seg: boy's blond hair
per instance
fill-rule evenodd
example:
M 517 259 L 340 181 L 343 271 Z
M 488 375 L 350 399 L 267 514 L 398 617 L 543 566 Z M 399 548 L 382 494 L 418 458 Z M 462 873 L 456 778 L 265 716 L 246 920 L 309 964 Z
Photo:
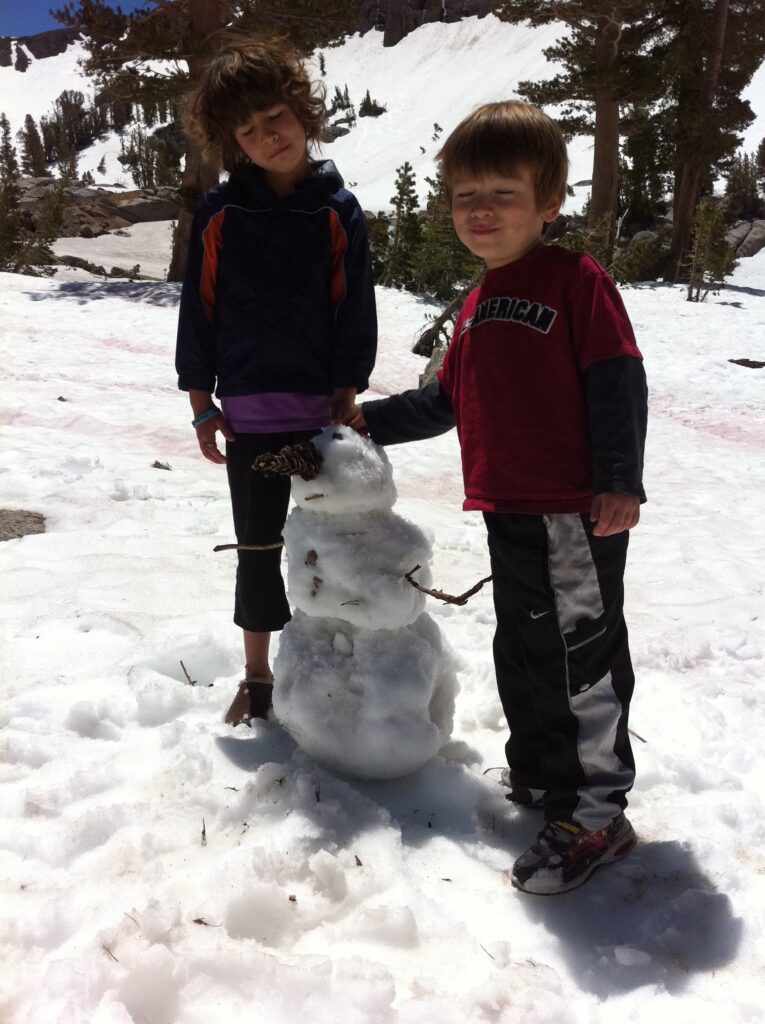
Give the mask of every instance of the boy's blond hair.
M 568 160 L 565 140 L 559 126 L 540 109 L 525 102 L 508 100 L 483 105 L 471 113 L 451 132 L 437 156 L 439 162 L 447 196 L 451 199 L 452 183 L 461 176 L 478 178 L 490 175 L 509 176 L 522 167 L 528 167 L 533 176 L 537 208 L 541 210 L 556 200 L 565 198 L 568 172 Z
M 318 142 L 326 115 L 324 85 L 312 83 L 302 62 L 293 49 L 282 39 L 266 39 L 223 33 L 221 50 L 209 62 L 199 83 L 188 99 L 186 119 L 188 129 L 203 140 L 207 148 L 219 155 L 226 170 L 231 171 L 248 162 L 235 139 L 235 132 L 254 112 L 267 109 L 280 103 L 286 103 L 304 127 L 309 141 Z

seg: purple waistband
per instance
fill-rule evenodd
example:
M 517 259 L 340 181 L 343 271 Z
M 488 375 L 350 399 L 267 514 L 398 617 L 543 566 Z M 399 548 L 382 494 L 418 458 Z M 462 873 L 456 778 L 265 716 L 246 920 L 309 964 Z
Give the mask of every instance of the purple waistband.
M 294 393 L 261 393 L 241 396 L 222 397 L 221 403 L 224 416 L 236 433 L 272 433 L 296 430 L 320 429 L 330 422 L 331 396 Z

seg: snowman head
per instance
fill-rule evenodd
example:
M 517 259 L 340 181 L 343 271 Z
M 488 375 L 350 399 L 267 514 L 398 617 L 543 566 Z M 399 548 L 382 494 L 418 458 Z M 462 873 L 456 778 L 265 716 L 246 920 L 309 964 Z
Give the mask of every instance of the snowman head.
M 364 512 L 390 510 L 397 497 L 390 464 L 384 450 L 373 442 L 346 426 L 329 426 L 311 441 L 322 457 L 321 468 L 314 478 L 307 481 L 299 477 L 293 477 L 292 495 L 297 505 L 307 511 L 338 513 Z

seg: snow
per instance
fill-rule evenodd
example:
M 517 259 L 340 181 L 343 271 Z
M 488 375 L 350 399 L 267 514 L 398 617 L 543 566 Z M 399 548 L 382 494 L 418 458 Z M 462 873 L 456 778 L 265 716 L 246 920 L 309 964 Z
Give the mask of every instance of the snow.
M 493 678 L 491 585 L 460 608 L 427 599 L 426 611 L 457 658 L 459 685 L 451 739 L 421 770 L 390 781 L 355 781 L 324 768 L 273 720 L 231 730 L 221 720 L 241 676 L 240 632 L 232 623 L 234 559 L 211 549 L 234 538 L 224 473 L 199 455 L 172 368 L 178 285 L 100 281 L 66 269 L 50 280 L 0 274 L 0 349 L 5 381 L 0 409 L 0 486 L 3 506 L 43 512 L 48 532 L 0 544 L 0 886 L 0 1019 L 9 1024 L 194 1024 L 239 1020 L 363 1024 L 748 1024 L 761 1020 L 765 922 L 764 612 L 765 371 L 729 363 L 733 357 L 765 361 L 765 253 L 741 262 L 728 288 L 702 305 L 685 303 L 683 288 L 651 284 L 622 290 L 647 362 L 651 406 L 646 464 L 647 505 L 631 538 L 626 608 L 637 680 L 632 719 L 638 773 L 628 812 L 640 839 L 635 852 L 569 895 L 540 900 L 512 890 L 508 871 L 540 827 L 538 815 L 509 805 L 487 769 L 503 765 L 506 730 Z M 510 89 L 505 29 L 486 20 L 417 30 L 403 51 L 351 40 L 346 71 L 340 50 L 326 51 L 327 66 L 357 101 L 367 88 L 390 112 L 329 151 L 371 209 L 388 202 L 396 166 L 430 145 L 432 119 L 447 129 L 472 105 Z M 394 512 L 432 537 L 431 574 L 436 587 L 458 594 L 490 572 L 481 516 L 463 513 L 458 444 L 453 432 L 437 439 L 386 449 L 399 497 Z M 434 306 L 407 293 L 378 288 L 381 351 L 371 385 L 380 395 L 415 385 L 425 362 L 408 348 Z M 169 264 L 169 232 L 148 239 L 142 225 L 82 250 L 88 259 L 133 264 Z M 345 622 L 331 634 L 334 654 L 348 658 L 354 626 Z M 517 54 L 519 78 L 539 74 L 531 42 Z M 366 660 L 395 658 L 402 652 L 383 640 Z M 412 87 L 432 74 L 428 104 Z M 50 83 L 36 117 L 62 89 Z M 297 615 L 304 639 L 315 619 Z M 298 663 L 309 649 L 295 642 Z
M 279 722 L 305 751 L 323 766 L 358 779 L 393 779 L 422 769 L 449 740 L 453 724 L 456 683 L 453 657 L 430 616 L 424 613 L 425 595 L 410 585 L 405 576 L 417 569 L 420 586 L 430 585 L 431 544 L 420 528 L 390 510 L 396 498 L 391 467 L 384 450 L 347 427 L 326 427 L 312 442 L 323 462 L 310 481 L 294 476 L 295 506 L 283 530 L 288 567 L 288 596 L 296 613 L 281 634 L 274 670 L 274 711 Z
M 0 277 L 0 349 L 6 370 L 0 454 L 4 505 L 43 511 L 49 531 L 1 545 L 2 658 L 0 875 L 4 892 L 0 1016 L 15 1023 L 246 1020 L 292 1023 L 298 1016 L 379 1024 L 511 1022 L 752 1022 L 760 1018 L 762 957 L 765 953 L 765 774 L 759 737 L 765 726 L 763 596 L 765 457 L 761 372 L 727 362 L 737 356 L 765 360 L 763 255 L 742 262 L 729 288 L 703 305 L 686 304 L 682 288 L 649 285 L 623 290 L 647 363 L 651 395 L 646 484 L 650 500 L 632 537 L 626 602 L 638 683 L 633 709 L 638 776 L 629 811 L 641 841 L 633 854 L 570 895 L 539 901 L 512 890 L 507 871 L 539 827 L 536 815 L 510 806 L 485 768 L 502 765 L 505 730 L 490 663 L 493 622 L 490 585 L 459 609 L 429 600 L 426 609 L 460 660 L 453 739 L 423 770 L 389 782 L 355 782 L 324 769 L 273 721 L 231 731 L 221 721 L 242 671 L 238 631 L 231 622 L 233 561 L 211 548 L 233 538 L 222 471 L 199 458 L 171 369 L 178 286 Z M 432 576 L 438 587 L 457 594 L 489 572 L 481 517 L 462 513 L 457 439 L 450 435 L 387 449 L 399 494 L 396 512 L 433 534 Z M 412 296 L 380 288 L 381 352 L 372 385 L 382 392 L 413 385 L 423 362 L 407 350 L 429 307 Z

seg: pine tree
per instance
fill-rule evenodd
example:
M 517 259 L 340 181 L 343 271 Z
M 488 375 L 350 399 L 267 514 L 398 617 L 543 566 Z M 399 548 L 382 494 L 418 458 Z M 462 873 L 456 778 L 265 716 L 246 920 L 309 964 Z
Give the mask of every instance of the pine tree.
M 10 126 L 6 116 L 3 112 L 0 116 L 0 270 L 9 271 L 17 271 L 23 242 L 20 201 L 21 193 L 19 182 L 20 176 L 16 151 L 12 143 Z
M 429 188 L 424 215 L 421 221 L 421 240 L 413 255 L 412 287 L 415 291 L 428 293 L 440 300 L 449 300 L 483 268 L 483 262 L 475 257 L 459 240 L 454 230 L 450 209 L 445 193 L 443 180 L 440 173 L 434 178 L 425 178 Z
M 41 177 L 47 175 L 48 171 L 42 140 L 36 123 L 33 117 L 27 113 L 23 128 L 19 131 L 17 136 L 21 145 L 21 166 L 25 174 L 35 177 Z
M 667 86 L 665 107 L 662 112 L 663 128 L 674 144 L 674 229 L 671 265 L 667 275 L 670 280 L 679 280 L 687 274 L 687 255 L 696 203 L 720 168 L 735 153 L 740 141 L 738 133 L 755 119 L 748 102 L 742 99 L 742 93 L 765 57 L 765 0 L 681 0 L 668 6 L 664 17 L 667 40 L 660 62 L 666 70 Z
M 752 219 L 762 217 L 765 212 L 765 204 L 758 188 L 756 156 L 744 153 L 736 155 L 731 162 L 727 177 L 725 193 L 725 215 L 727 222 L 731 223 L 739 218 Z
M 620 106 L 628 102 L 644 102 L 661 94 L 660 78 L 650 58 L 653 44 L 660 31 L 655 0 L 541 0 L 504 0 L 496 12 L 501 19 L 539 25 L 564 22 L 570 31 L 544 52 L 548 59 L 561 62 L 565 71 L 547 82 L 521 82 L 518 91 L 535 105 L 564 104 L 563 117 L 558 119 L 567 134 L 594 134 L 594 148 L 591 199 L 589 209 L 590 227 L 601 224 L 605 215 L 611 218 L 610 250 L 617 213 L 619 167 Z
M 755 155 L 755 164 L 757 183 L 761 190 L 765 192 L 765 139 L 763 139 L 759 145 Z
M 694 233 L 690 256 L 690 273 L 687 296 L 688 301 L 703 302 L 711 290 L 714 294 L 724 286 L 725 277 L 729 275 L 736 266 L 735 251 L 727 241 L 725 220 L 714 199 L 706 197 L 699 203 L 694 219 Z
M 397 169 L 395 192 L 390 201 L 394 211 L 391 241 L 382 278 L 380 283 L 388 286 L 403 287 L 411 287 L 413 280 L 413 270 L 414 254 L 421 237 L 420 222 L 417 214 L 418 200 L 416 189 L 416 177 L 411 164 L 407 161 Z
M 360 104 L 358 112 L 360 117 L 370 116 L 371 117 L 377 117 L 385 113 L 387 108 L 371 98 L 369 89 L 368 88 Z

